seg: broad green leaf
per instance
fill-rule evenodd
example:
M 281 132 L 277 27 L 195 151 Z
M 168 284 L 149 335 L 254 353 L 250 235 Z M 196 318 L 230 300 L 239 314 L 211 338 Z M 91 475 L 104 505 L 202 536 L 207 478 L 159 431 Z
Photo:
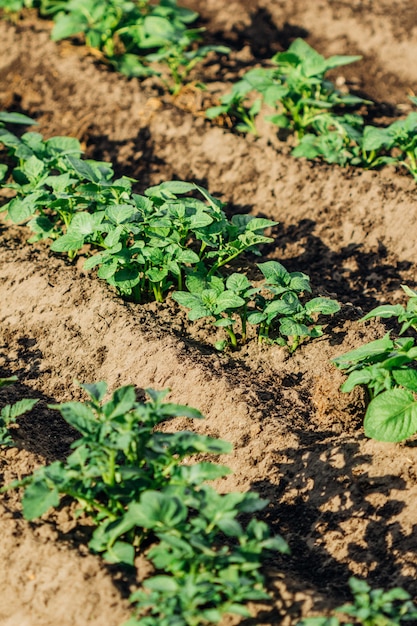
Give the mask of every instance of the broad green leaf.
M 373 379 L 370 372 L 368 367 L 360 370 L 356 370 L 350 373 L 346 381 L 342 384 L 341 389 L 342 392 L 347 393 L 351 392 L 355 386 L 362 385 L 366 385 Z
M 95 432 L 97 428 L 97 420 L 92 410 L 86 405 L 80 402 L 69 402 L 61 404 L 56 404 L 48 405 L 48 407 L 59 410 L 64 419 L 74 428 L 85 435 Z
M 0 378 L 0 388 L 4 386 L 7 386 L 14 383 L 14 382 L 18 381 L 18 377 L 16 376 L 12 376 L 10 377 L 4 378 Z
M 117 541 L 102 555 L 104 560 L 108 563 L 121 563 L 126 564 L 132 566 L 134 565 L 135 551 L 134 546 L 128 543 L 121 541 Z
M 8 217 L 15 223 L 19 223 L 25 221 L 35 213 L 37 209 L 36 203 L 34 200 L 39 197 L 43 193 L 39 191 L 34 193 L 27 196 L 22 199 L 16 197 L 11 200 L 8 205 Z
M 372 151 L 379 150 L 382 148 L 389 149 L 393 144 L 393 138 L 387 129 L 374 127 L 375 126 L 365 126 L 363 133 L 363 137 L 362 146 L 363 150 L 368 151 Z
M 404 307 L 399 304 L 395 305 L 382 305 L 377 307 L 372 310 L 367 314 L 361 318 L 361 321 L 365 321 L 372 318 L 377 317 L 385 318 L 396 317 L 401 316 L 404 312 Z
M 313 313 L 317 313 L 325 315 L 330 315 L 335 313 L 340 310 L 340 305 L 334 300 L 327 298 L 322 297 L 314 298 L 305 304 L 305 309 L 309 314 Z
M 186 264 L 194 265 L 200 262 L 199 256 L 192 250 L 190 249 L 183 249 L 185 250 L 180 250 L 180 251 L 176 257 L 176 258 L 179 263 Z
M 254 312 L 249 314 L 247 319 L 248 323 L 252 324 L 253 325 L 257 325 L 264 321 L 267 317 L 267 315 L 263 312 Z
M 211 309 L 206 306 L 202 305 L 198 306 L 196 306 L 189 312 L 188 317 L 191 321 L 195 321 L 202 318 L 207 317 L 212 315 Z
M 290 275 L 290 281 L 288 287 L 290 289 L 299 292 L 299 293 L 305 291 L 311 293 L 310 279 L 307 275 L 301 272 L 291 272 Z
M 394 342 L 390 339 L 390 335 L 388 332 L 383 338 L 370 342 L 367 344 L 356 349 L 341 355 L 331 360 L 339 369 L 346 369 L 359 362 L 369 359 L 373 359 L 390 351 L 394 348 Z
M 137 215 L 138 211 L 136 207 L 128 204 L 124 204 L 122 205 L 111 205 L 107 207 L 105 213 L 107 218 L 112 222 L 116 224 L 121 224 L 125 222 L 130 220 L 134 215 Z
M 280 334 L 287 336 L 307 337 L 311 334 L 307 326 L 296 322 L 290 318 L 285 318 L 280 320 L 280 324 L 279 329 Z
M 279 284 L 277 285 L 285 284 L 287 285 L 290 281 L 290 275 L 283 265 L 278 262 L 274 261 L 267 261 L 267 262 L 256 264 L 259 268 L 264 276 L 267 283 L 270 284 Z
M 291 315 L 297 312 L 298 307 L 296 303 L 287 303 L 286 301 L 279 299 L 269 302 L 264 309 L 264 313 L 268 315 L 272 314 L 285 316 L 286 315 Z
M 192 419 L 201 419 L 204 417 L 199 410 L 188 406 L 189 405 L 182 405 L 171 403 L 164 403 L 160 409 L 162 414 L 164 414 L 168 417 L 186 417 Z
M 174 528 L 186 519 L 188 513 L 187 509 L 178 498 L 156 491 L 148 490 L 141 495 L 140 502 L 129 505 L 128 510 L 125 516 L 128 520 L 139 527 L 157 530 L 158 529 Z
M 405 369 L 393 370 L 392 375 L 397 384 L 413 392 L 417 393 L 417 370 L 409 368 Z
M 55 252 L 76 251 L 80 250 L 84 244 L 84 237 L 77 233 L 67 233 L 56 239 L 50 246 L 51 250 Z
M 175 291 L 171 296 L 173 300 L 177 302 L 182 306 L 191 309 L 195 308 L 197 306 L 201 306 L 201 300 L 199 296 L 188 292 L 182 291 Z
M 35 120 L 23 114 L 14 112 L 10 112 L 2 111 L 0 114 L 0 122 L 14 124 L 22 124 L 33 125 L 38 123 Z
M 263 218 L 255 217 L 248 221 L 246 228 L 250 231 L 254 231 L 253 232 L 261 230 L 266 230 L 264 229 L 280 224 L 278 222 Z
M 350 56 L 346 55 L 335 55 L 330 57 L 325 61 L 326 65 L 326 70 L 332 69 L 338 67 L 349 64 L 353 63 L 362 59 L 362 57 L 357 55 Z
M 21 399 L 11 406 L 10 415 L 10 419 L 14 419 L 31 410 L 38 401 L 37 399 Z
M 55 136 L 45 141 L 46 146 L 49 150 L 62 155 L 70 155 L 80 157 L 82 153 L 82 149 L 79 140 L 74 137 L 62 136 Z
M 24 165 L 20 168 L 30 181 L 37 181 L 44 172 L 46 168 L 44 162 L 35 156 L 31 156 L 24 164 Z
M 129 412 L 136 404 L 136 396 L 135 387 L 132 385 L 128 385 L 116 389 L 110 401 L 103 406 L 103 411 L 108 419 L 113 419 L 124 414 Z
M 132 288 L 140 282 L 140 271 L 135 268 L 123 268 L 114 273 L 114 282 L 116 286 L 124 289 L 128 288 Z
M 143 583 L 144 587 L 153 591 L 160 591 L 166 593 L 175 593 L 179 592 L 179 586 L 177 582 L 174 577 L 161 575 L 146 579 Z
M 365 416 L 364 427 L 366 436 L 380 441 L 389 442 L 400 442 L 410 437 L 417 432 L 417 402 L 409 391 L 402 389 L 393 389 L 384 392 L 375 397 L 370 403 Z
M 145 190 L 146 196 L 151 197 L 174 197 L 179 194 L 183 194 L 192 191 L 196 188 L 194 184 L 181 181 L 167 181 L 159 185 L 151 187 Z
M 219 327 L 225 328 L 226 327 L 230 327 L 234 325 L 236 321 L 231 318 L 226 318 L 222 317 L 222 318 L 217 320 L 214 322 L 214 326 Z
M 215 309 L 217 313 L 223 312 L 229 309 L 235 309 L 245 305 L 245 300 L 228 289 L 217 296 L 216 302 Z
M 58 489 L 54 486 L 50 486 L 44 481 L 35 480 L 26 487 L 22 501 L 24 519 L 32 520 L 41 516 L 52 507 L 58 507 L 60 499 Z
M 86 179 L 91 182 L 99 182 L 99 178 L 94 170 L 89 163 L 85 161 L 75 157 L 69 155 L 65 157 L 71 165 L 75 173 L 82 179 Z
M 88 27 L 87 19 L 80 13 L 77 15 L 73 13 L 67 15 L 60 13 L 55 19 L 55 23 L 51 33 L 51 40 L 56 41 L 69 38 L 81 32 L 85 31 Z
M 99 402 L 103 399 L 107 391 L 108 386 L 104 380 L 99 382 L 90 384 L 88 383 L 84 383 L 80 385 L 89 395 L 90 397 Z
M 193 485 L 198 485 L 204 482 L 221 478 L 231 473 L 233 471 L 228 467 L 226 466 L 208 462 L 203 462 L 190 465 L 182 465 L 175 469 L 175 476 L 181 478 L 186 484 Z M 231 451 L 231 447 L 229 444 L 229 452 Z
M 226 282 L 226 286 L 227 290 L 231 291 L 238 294 L 243 292 L 252 287 L 252 285 L 245 274 L 233 273 L 227 278 Z

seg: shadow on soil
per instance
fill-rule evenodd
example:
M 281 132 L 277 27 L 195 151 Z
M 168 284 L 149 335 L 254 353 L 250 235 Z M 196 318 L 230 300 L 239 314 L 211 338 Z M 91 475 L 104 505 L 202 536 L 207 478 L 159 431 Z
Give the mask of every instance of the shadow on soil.
M 361 453 L 357 442 L 332 439 L 332 434 L 306 432 L 298 430 L 299 446 L 276 451 L 278 456 L 287 459 L 270 469 L 274 475 L 274 483 L 265 479 L 251 485 L 253 489 L 271 501 L 263 517 L 274 532 L 282 535 L 290 543 L 291 556 L 279 556 L 270 562 L 270 580 L 288 579 L 291 593 L 291 581 L 306 581 L 316 592 L 314 609 L 319 611 L 329 607 L 329 600 L 334 599 L 334 608 L 351 598 L 347 581 L 351 575 L 365 578 L 372 587 L 388 589 L 397 586 L 403 587 L 411 594 L 416 594 L 416 565 L 409 556 L 417 551 L 416 523 L 411 533 L 406 533 L 395 519 L 405 506 L 404 502 L 397 500 L 392 492 L 406 491 L 406 483 L 401 477 L 388 473 L 377 477 L 369 475 L 367 468 L 372 459 L 370 455 Z M 264 612 L 256 617 L 274 624 L 275 608 L 271 613 Z M 294 603 L 285 609 L 295 615 L 300 606 Z M 407 574 L 400 572 L 397 562 L 407 563 Z M 247 626 L 255 624 L 252 619 L 243 623 Z M 321 606 L 320 595 L 325 599 L 325 605 Z M 326 548 L 329 544 L 333 547 L 331 552 Z

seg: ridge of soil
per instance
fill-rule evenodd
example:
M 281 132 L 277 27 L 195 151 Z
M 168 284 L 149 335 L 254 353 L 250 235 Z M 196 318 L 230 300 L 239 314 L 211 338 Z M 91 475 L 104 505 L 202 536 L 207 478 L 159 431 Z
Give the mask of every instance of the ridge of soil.
M 26 229 L 2 224 L 0 232 L 0 376 L 16 374 L 20 383 L 0 391 L 2 404 L 31 396 L 40 400 L 31 414 L 20 419 L 16 435 L 17 448 L 3 452 L 0 459 L 2 484 L 31 472 L 37 465 L 65 457 L 75 434 L 47 404 L 83 397 L 75 382 L 107 381 L 110 389 L 130 382 L 138 388 L 169 388 L 172 401 L 197 407 L 207 418 L 192 425 L 197 431 L 226 439 L 234 445 L 234 452 L 221 460 L 235 472 L 217 484 L 219 490 L 254 489 L 271 501 L 262 517 L 290 543 L 291 557 L 270 558 L 265 569 L 273 600 L 271 605 L 252 607 L 257 617 L 243 623 L 260 625 L 293 624 L 303 615 L 328 611 L 348 600 L 347 581 L 351 574 L 366 578 L 373 587 L 403 586 L 417 601 L 416 510 L 416 443 L 384 444 L 366 439 L 361 428 L 365 403 L 363 393 L 340 394 L 341 375 L 329 360 L 387 332 L 380 322 L 359 323 L 361 315 L 377 304 L 404 302 L 401 284 L 416 287 L 416 181 L 391 169 L 371 172 L 310 163 L 289 157 L 289 147 L 268 130 L 258 139 L 237 135 L 207 122 L 200 113 L 205 99 L 220 93 L 222 80 L 230 81 L 252 63 L 260 63 L 300 35 L 323 54 L 363 54 L 364 61 L 343 70 L 346 81 L 392 110 L 406 102 L 406 93 L 416 81 L 417 15 L 412 2 L 357 2 L 261 0 L 257 2 L 208 0 L 183 3 L 199 11 L 211 37 L 237 48 L 223 67 L 213 61 L 194 75 L 207 79 L 208 95 L 185 89 L 177 100 L 161 94 L 152 79 L 141 84 L 110 72 L 77 46 L 49 41 L 49 24 L 30 13 L 16 24 L 0 20 L 0 32 L 6 53 L 0 60 L 0 96 L 2 109 L 19 110 L 38 119 L 37 130 L 46 136 L 69 135 L 80 138 L 89 157 L 113 161 L 117 173 L 138 178 L 137 191 L 167 179 L 196 181 L 227 202 L 229 214 L 247 212 L 281 222 L 273 231 L 274 243 L 262 248 L 262 260 L 278 259 L 290 270 L 310 274 L 314 293 L 336 297 L 343 307 L 330 323 L 323 338 L 303 344 L 291 358 L 278 346 L 257 346 L 253 341 L 236 353 L 217 354 L 213 348 L 214 330 L 206 323 L 192 325 L 170 297 L 163 306 L 125 304 L 90 273 L 51 254 L 46 245 L 28 246 Z M 0 622 L 6 626 L 52 626 L 58 619 L 63 626 L 94 624 L 118 625 L 129 616 L 127 597 L 136 582 L 89 553 L 84 546 L 86 529 L 79 529 L 68 505 L 32 524 L 22 519 L 18 494 L 9 491 L 0 500 L 0 523 L 3 530 L 0 558 L 3 599 Z M 246 258 L 247 268 L 254 273 L 257 258 Z M 178 420 L 176 428 L 191 428 L 188 420 Z

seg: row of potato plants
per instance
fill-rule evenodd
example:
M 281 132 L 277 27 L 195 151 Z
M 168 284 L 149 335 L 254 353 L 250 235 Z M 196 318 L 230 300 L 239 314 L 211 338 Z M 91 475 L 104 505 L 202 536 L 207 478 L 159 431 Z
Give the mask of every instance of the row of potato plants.
M 301 272 L 289 272 L 277 261 L 268 261 L 257 265 L 264 278 L 254 284 L 243 273 L 233 272 L 225 276 L 218 271 L 246 251 L 258 252 L 257 245 L 273 241 L 263 234 L 264 228 L 274 226 L 276 222 L 247 215 L 234 215 L 230 221 L 226 217 L 223 204 L 198 185 L 180 181 L 170 181 L 148 189 L 143 196 L 132 192 L 133 180 L 126 177 L 115 180 L 110 163 L 81 159 L 81 146 L 75 138 L 54 137 L 45 141 L 39 133 L 29 132 L 19 137 L 2 127 L 0 131 L 0 140 L 18 165 L 12 169 L 12 182 L 7 182 L 8 166 L 2 164 L 3 186 L 16 194 L 3 208 L 14 222 L 28 221 L 35 235 L 29 240 L 52 239 L 51 249 L 56 252 L 66 252 L 73 258 L 88 243 L 94 248 L 85 263 L 85 268 L 99 267 L 98 274 L 123 295 L 139 302 L 151 294 L 160 302 L 173 287 L 172 299 L 189 309 L 189 320 L 206 318 L 226 332 L 226 338 L 214 343 L 222 351 L 228 344 L 233 350 L 246 341 L 248 324 L 257 327 L 258 341 L 273 341 L 294 351 L 303 339 L 322 335 L 322 326 L 316 322 L 319 315 L 331 315 L 339 310 L 338 303 L 328 298 L 319 297 L 305 300 L 304 296 L 311 291 L 309 277 Z M 370 436 L 389 441 L 398 441 L 409 437 L 417 431 L 417 412 L 413 394 L 417 389 L 417 382 L 413 379 L 416 351 L 413 338 L 391 339 L 388 334 L 384 339 L 334 360 L 335 365 L 351 374 L 341 390 L 350 391 L 356 384 L 367 385 L 371 395 L 365 419 L 365 432 Z M 0 122 L 33 123 L 31 119 L 19 114 L 1 113 Z M 415 301 L 412 290 L 405 288 L 410 300 L 406 314 L 414 315 Z M 382 307 L 368 315 L 392 316 L 391 308 Z M 394 308 L 402 323 L 405 318 L 401 304 Z M 197 190 L 206 202 L 186 194 Z M 403 324 L 402 332 L 414 324 Z M 383 390 L 390 392 L 373 399 Z M 234 328 L 239 319 L 240 333 Z
M 1 491 L 24 487 L 22 503 L 24 517 L 28 520 L 39 518 L 52 507 L 59 507 L 63 496 L 69 496 L 78 506 L 76 515 L 88 515 L 95 527 L 88 545 L 93 552 L 102 555 L 106 562 L 132 568 L 139 552 L 144 552 L 155 570 L 129 598 L 135 612 L 124 626 L 196 626 L 204 624 L 217 624 L 226 612 L 248 617 L 250 613 L 245 605 L 249 602 L 269 599 L 261 569 L 262 564 L 270 551 L 289 552 L 287 544 L 279 535 L 272 537 L 267 525 L 253 516 L 269 503 L 254 492 L 222 494 L 206 483 L 230 474 L 230 468 L 208 460 L 191 462 L 196 455 L 217 455 L 231 452 L 229 442 L 188 431 L 162 432 L 156 428 L 180 416 L 195 419 L 203 418 L 199 410 L 163 401 L 166 393 L 147 389 L 148 401 L 138 402 L 134 386 L 125 386 L 115 390 L 110 399 L 103 401 L 107 391 L 106 382 L 81 385 L 89 397 L 86 402 L 69 402 L 49 407 L 59 410 L 62 416 L 81 436 L 72 445 L 73 451 L 66 460 L 39 467 L 33 474 L 2 487 Z M 32 408 L 37 400 L 22 400 L 13 405 L 3 407 L 0 416 L 0 447 L 14 445 L 13 424 L 18 417 Z M 14 379 L 0 379 L 0 385 L 10 384 Z M 245 526 L 241 520 L 243 515 L 252 517 Z
M 0 8 L 9 13 L 15 13 L 27 8 L 36 8 L 42 17 L 52 18 L 54 22 L 51 34 L 52 40 L 56 41 L 82 35 L 87 46 L 100 52 L 104 61 L 113 68 L 129 77 L 139 77 L 158 76 L 164 87 L 175 95 L 179 92 L 194 67 L 211 53 L 228 54 L 229 48 L 222 45 L 199 45 L 202 41 L 205 28 L 192 26 L 199 16 L 197 12 L 178 6 L 176 0 L 161 0 L 157 3 L 144 0 L 0 0 Z
M 274 111 L 266 118 L 282 132 L 293 135 L 297 144 L 292 151 L 293 156 L 319 160 L 343 166 L 352 165 L 368 169 L 379 168 L 387 164 L 403 166 L 417 180 L 417 112 L 413 112 L 385 127 L 366 124 L 360 110 L 374 103 L 356 95 L 342 91 L 326 76 L 329 71 L 360 60 L 360 56 L 335 55 L 326 59 L 303 40 L 297 38 L 286 51 L 277 53 L 269 62 L 269 66 L 251 69 L 233 86 L 231 91 L 221 96 L 219 104 L 206 110 L 206 116 L 211 119 L 227 116 L 238 131 L 257 134 L 256 121 L 265 105 Z M 177 5 L 176 0 L 161 0 L 155 5 L 146 0 L 136 2 L 124 0 L 13 0 L 0 0 L 0 8 L 13 13 L 27 7 L 39 9 L 41 15 L 54 17 L 55 22 L 51 38 L 57 40 L 83 34 L 87 45 L 102 51 L 109 63 L 117 70 L 129 76 L 159 75 L 171 92 L 178 93 L 186 81 L 192 68 L 210 52 L 227 54 L 230 50 L 223 46 L 196 46 L 204 29 L 186 27 L 198 18 L 197 13 Z M 170 78 L 166 78 L 155 68 L 154 63 L 166 64 Z M 417 97 L 410 96 L 411 103 L 417 104 Z
M 259 341 L 277 342 L 293 352 L 303 339 L 319 337 L 323 331 L 317 317 L 336 313 L 340 308 L 338 302 L 326 297 L 306 298 L 311 291 L 309 276 L 301 272 L 289 272 L 277 260 L 257 264 L 262 278 L 252 283 L 244 273 L 230 272 L 230 264 L 246 251 L 259 255 L 258 245 L 273 242 L 264 233 L 265 229 L 275 226 L 277 222 L 247 214 L 234 214 L 229 221 L 224 211 L 225 205 L 203 188 L 191 182 L 170 181 L 148 188 L 143 195 L 132 192 L 134 180 L 126 177 L 115 179 L 111 164 L 81 158 L 81 146 L 76 138 L 56 136 L 46 140 L 37 132 L 26 132 L 20 138 L 3 126 L 0 130 L 0 141 L 7 150 L 8 159 L 12 161 L 11 177 L 6 163 L 2 165 L 3 182 L 1 188 L 12 191 L 13 197 L 1 208 L 14 223 L 27 223 L 34 234 L 28 241 L 52 240 L 51 251 L 68 254 L 70 260 L 89 246 L 85 269 L 98 268 L 97 275 L 118 291 L 120 295 L 138 303 L 153 298 L 160 303 L 173 290 L 173 300 L 190 310 L 189 320 L 206 318 L 225 330 L 226 338 L 214 344 L 219 350 L 229 345 L 233 350 L 246 341 L 248 324 L 254 328 Z M 19 113 L 0 113 L 0 123 L 34 123 Z M 240 319 L 240 334 L 233 328 Z
M 256 121 L 265 105 L 274 112 L 265 117 L 282 132 L 294 136 L 296 145 L 292 151 L 293 156 L 319 160 L 343 166 L 352 165 L 368 169 L 379 168 L 384 165 L 390 164 L 402 166 L 417 179 L 417 112 L 413 112 L 385 127 L 366 125 L 360 110 L 374 103 L 355 95 L 342 91 L 326 76 L 329 71 L 359 60 L 360 56 L 335 55 L 326 59 L 303 40 L 297 38 L 286 51 L 277 53 L 269 62 L 269 67 L 251 69 L 237 82 L 233 85 L 231 91 L 221 97 L 219 105 L 207 109 L 206 114 L 211 120 L 225 115 L 233 120 L 238 131 L 257 134 Z M 411 103 L 417 104 L 417 97 L 410 96 Z
M 198 410 L 164 401 L 167 391 L 146 390 L 148 401 L 138 402 L 134 386 L 119 387 L 106 402 L 107 386 L 105 382 L 81 385 L 89 398 L 84 402 L 70 402 L 48 406 L 60 412 L 65 421 L 82 435 L 72 445 L 73 451 L 66 460 L 39 467 L 33 474 L 1 487 L 0 492 L 23 487 L 23 515 L 28 520 L 39 518 L 50 509 L 59 507 L 65 495 L 78 504 L 77 516 L 88 515 L 95 525 L 88 547 L 110 563 L 129 568 L 134 567 L 136 556 L 142 551 L 153 566 L 153 572 L 129 598 L 134 612 L 124 626 L 197 626 L 217 624 L 227 612 L 250 618 L 246 603 L 269 600 L 261 567 L 266 557 L 274 551 L 289 554 L 288 545 L 280 535 L 271 536 L 268 525 L 252 516 L 267 507 L 268 502 L 252 492 L 220 494 L 206 482 L 230 474 L 229 467 L 207 460 L 192 463 L 191 459 L 197 455 L 217 455 L 231 452 L 228 442 L 189 431 L 167 432 L 156 429 L 160 425 L 184 416 L 190 419 L 203 418 Z M 364 581 L 351 577 L 349 582 L 354 602 L 337 608 L 332 616 L 304 618 L 298 626 L 338 626 L 348 619 L 364 626 L 398 625 L 417 618 L 417 609 L 404 589 L 396 587 L 388 591 L 373 589 Z M 3 406 L 0 413 L 0 448 L 15 445 L 13 434 L 17 418 L 32 409 L 38 400 L 24 399 L 12 405 Z M 0 387 L 14 383 L 18 378 L 0 379 Z M 245 527 L 241 520 L 242 515 L 252 517 Z
M 223 210 L 225 205 L 195 184 L 179 181 L 170 181 L 148 189 L 143 196 L 132 192 L 133 180 L 126 177 L 115 180 L 110 163 L 81 159 L 81 146 L 75 138 L 54 137 L 45 141 L 39 133 L 29 132 L 18 137 L 3 126 L 0 130 L 0 140 L 8 150 L 8 156 L 17 161 L 10 181 L 7 164 L 1 166 L 5 181 L 2 186 L 16 194 L 2 208 L 15 223 L 28 221 L 34 233 L 30 240 L 52 239 L 51 249 L 56 252 L 66 252 L 72 259 L 87 243 L 91 245 L 85 268 L 99 267 L 98 276 L 117 289 L 120 294 L 139 302 L 152 295 L 159 302 L 170 292 L 173 300 L 188 309 L 190 321 L 206 318 L 216 327 L 224 329 L 226 338 L 215 342 L 216 349 L 237 348 L 246 341 L 249 326 L 255 327 L 258 341 L 275 342 L 293 352 L 303 339 L 320 337 L 323 332 L 318 316 L 335 314 L 340 308 L 336 300 L 320 297 L 306 299 L 305 295 L 311 292 L 309 276 L 301 272 L 288 272 L 277 260 L 256 264 L 264 278 L 253 284 L 243 272 L 221 274 L 220 270 L 245 251 L 258 252 L 257 245 L 273 241 L 262 233 L 266 227 L 276 226 L 276 222 L 247 215 L 235 215 L 228 221 Z M 384 338 L 333 360 L 335 365 L 350 374 L 341 391 L 349 392 L 357 385 L 366 385 L 369 398 L 364 425 L 367 436 L 386 441 L 402 441 L 417 432 L 417 404 L 413 395 L 417 390 L 416 364 L 417 350 L 411 337 L 392 339 L 388 333 Z M 410 327 L 417 327 L 416 293 L 404 286 L 410 299 L 406 310 L 401 305 L 379 307 L 364 318 L 397 316 L 403 325 L 400 335 Z M 31 119 L 18 113 L 0 113 L 0 123 L 33 123 Z M 206 201 L 185 194 L 196 190 Z

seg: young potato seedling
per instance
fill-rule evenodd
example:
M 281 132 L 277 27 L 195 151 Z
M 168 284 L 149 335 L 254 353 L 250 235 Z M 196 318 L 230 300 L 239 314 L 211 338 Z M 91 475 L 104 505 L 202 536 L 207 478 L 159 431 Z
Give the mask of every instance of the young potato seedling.
M 329 70 L 357 61 L 362 57 L 337 55 L 326 59 L 301 39 L 296 39 L 287 51 L 276 54 L 271 60 L 273 67 L 251 69 L 233 86 L 231 94 L 224 95 L 219 106 L 208 109 L 207 114 L 210 119 L 222 114 L 241 119 L 239 130 L 256 131 L 254 118 L 259 113 L 262 101 L 270 107 L 277 109 L 278 113 L 268 117 L 271 122 L 281 128 L 292 130 L 300 141 L 308 131 L 315 135 L 332 132 L 332 128 L 336 127 L 339 133 L 346 135 L 345 124 L 352 127 L 363 124 L 361 117 L 349 114 L 346 110 L 369 102 L 350 94 L 343 94 L 325 76 Z M 260 96 L 249 108 L 245 104 L 247 95 L 254 92 Z
M 298 297 L 305 292 L 311 292 L 310 281 L 307 275 L 300 272 L 289 273 L 279 262 L 269 261 L 258 265 L 264 277 L 263 281 L 254 286 L 245 275 L 234 273 L 225 280 L 220 277 L 201 274 L 189 276 L 186 281 L 188 292 L 175 292 L 172 297 L 181 305 L 189 309 L 189 319 L 195 320 L 207 317 L 212 318 L 215 326 L 225 328 L 232 349 L 238 348 L 238 340 L 233 328 L 236 322 L 236 315 L 241 319 L 241 343 L 245 343 L 247 335 L 247 323 L 257 327 L 258 341 L 275 343 L 287 347 L 290 353 L 294 351 L 303 339 L 308 337 L 315 338 L 323 334 L 321 325 L 316 324 L 315 319 L 316 315 L 328 315 L 336 313 L 341 308 L 337 302 L 328 298 L 314 298 L 303 304 Z M 215 343 L 216 348 L 222 350 L 227 346 L 227 340 Z
M 397 587 L 387 591 L 380 589 L 372 589 L 365 581 L 352 577 L 348 580 L 353 597 L 353 602 L 334 609 L 335 613 L 341 614 L 341 620 L 338 616 L 326 617 L 320 617 L 304 618 L 297 626 L 341 626 L 348 619 L 350 624 L 366 626 L 404 626 L 410 621 L 414 622 L 417 617 L 417 609 L 411 600 L 410 596 L 404 589 Z
M 16 418 L 30 411 L 39 400 L 33 399 L 22 399 L 11 405 L 6 405 L 1 408 L 0 413 L 0 446 L 14 446 L 15 443 L 11 433 L 12 429 L 10 427 L 16 423 Z M 18 380 L 16 376 L 14 376 L 7 378 L 0 378 L 0 388 L 10 385 Z
M 64 419 L 82 435 L 73 445 L 74 451 L 65 462 L 59 461 L 38 469 L 31 476 L 7 486 L 3 490 L 24 486 L 23 515 L 30 520 L 39 517 L 51 507 L 57 507 L 62 496 L 68 495 L 79 504 L 79 511 L 89 515 L 96 526 L 88 546 L 95 552 L 102 553 L 107 562 L 133 566 L 136 553 L 144 545 L 152 545 L 146 554 L 156 571 L 130 599 L 136 611 L 126 624 L 130 626 L 172 624 L 188 626 L 218 623 L 225 613 L 250 616 L 245 604 L 251 600 L 268 599 L 260 569 L 268 551 L 289 552 L 287 544 L 280 536 L 271 537 L 267 525 L 252 516 L 268 504 L 255 493 L 219 493 L 205 482 L 231 473 L 227 467 L 208 461 L 189 463 L 196 454 L 221 454 L 231 451 L 228 442 L 187 431 L 169 432 L 154 429 L 159 425 L 180 416 L 196 419 L 203 417 L 200 412 L 190 407 L 164 402 L 165 393 L 147 389 L 148 402 L 137 402 L 134 386 L 118 388 L 108 401 L 103 401 L 108 385 L 100 383 L 82 385 L 89 398 L 86 403 L 70 402 L 50 407 L 60 411 Z M 251 520 L 245 528 L 239 518 L 244 514 L 251 514 Z
M 417 401 L 415 395 L 417 391 L 417 348 L 414 337 L 401 337 L 392 340 L 388 332 L 384 337 L 333 359 L 333 364 L 350 375 L 340 389 L 344 392 L 350 392 L 356 385 L 364 385 L 367 389 L 370 400 L 366 412 L 364 422 L 365 435 L 381 441 L 398 442 L 406 439 L 417 433 Z M 410 297 L 406 309 L 401 305 L 384 305 L 377 307 L 361 319 L 366 320 L 375 317 L 389 318 L 394 317 L 402 324 L 400 335 L 410 328 L 416 329 L 417 292 L 403 285 L 404 292 Z

